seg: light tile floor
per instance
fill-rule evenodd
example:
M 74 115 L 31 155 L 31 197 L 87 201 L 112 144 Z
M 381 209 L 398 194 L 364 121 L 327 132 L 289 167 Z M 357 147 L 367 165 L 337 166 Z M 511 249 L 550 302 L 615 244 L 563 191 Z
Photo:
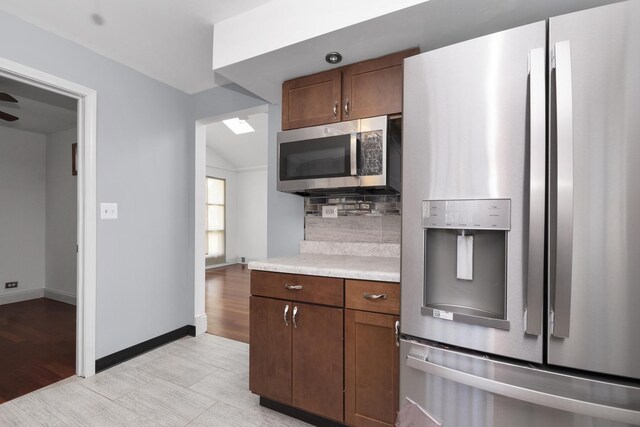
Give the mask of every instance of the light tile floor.
M 195 338 L 187 337 L 164 346 L 102 372 L 88 379 L 73 377 L 0 405 L 0 426 L 248 426 L 283 426 L 287 427 L 308 426 L 308 424 L 259 406 L 258 398 L 248 390 L 248 344 L 205 334 Z

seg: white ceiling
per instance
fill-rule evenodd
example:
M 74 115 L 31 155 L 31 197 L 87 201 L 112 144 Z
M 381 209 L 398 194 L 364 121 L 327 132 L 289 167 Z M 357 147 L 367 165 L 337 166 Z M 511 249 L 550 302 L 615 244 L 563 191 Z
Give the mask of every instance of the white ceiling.
M 0 9 L 5 11 L 126 65 L 148 76 L 188 93 L 195 93 L 216 86 L 216 78 L 212 68 L 212 46 L 213 24 L 268 2 L 271 0 L 28 0 L 0 0 Z M 98 26 L 92 18 L 92 14 L 99 14 L 104 22 Z M 217 81 L 222 84 L 228 82 L 223 79 Z
M 324 54 L 336 49 L 344 55 L 343 65 L 417 46 L 426 51 L 471 38 L 544 19 L 548 17 L 617 1 L 610 0 L 429 0 L 414 6 L 316 37 L 212 71 L 213 24 L 241 14 L 270 2 L 264 0 L 0 0 L 0 8 L 159 80 L 188 93 L 195 93 L 230 81 L 272 103 L 280 102 L 282 80 L 331 68 L 324 61 Z M 243 38 L 269 37 L 269 28 L 280 25 L 277 19 L 272 19 L 260 28 L 253 28 Z M 99 14 L 104 23 L 97 26 L 91 14 Z
M 282 81 L 333 68 L 323 60 L 326 53 L 336 50 L 343 54 L 342 66 L 417 46 L 424 52 L 473 38 L 546 19 L 553 16 L 615 2 L 620 0 L 430 0 L 419 4 L 275 50 L 216 70 L 217 73 L 272 103 L 280 103 Z M 270 22 L 269 26 L 278 26 L 279 22 Z
M 265 111 L 246 115 L 246 119 L 255 130 L 255 132 L 237 135 L 230 130 L 222 121 L 212 123 L 207 125 L 206 132 L 207 147 L 214 151 L 217 156 L 237 170 L 249 169 L 266 166 L 267 162 L 268 130 L 268 115 Z
M 12 123 L 0 119 L 0 126 L 44 134 L 48 134 L 72 128 L 76 125 L 77 115 L 77 100 L 6 78 L 0 76 L 0 92 L 7 92 L 19 101 L 16 103 L 0 102 L 0 110 L 20 118 Z

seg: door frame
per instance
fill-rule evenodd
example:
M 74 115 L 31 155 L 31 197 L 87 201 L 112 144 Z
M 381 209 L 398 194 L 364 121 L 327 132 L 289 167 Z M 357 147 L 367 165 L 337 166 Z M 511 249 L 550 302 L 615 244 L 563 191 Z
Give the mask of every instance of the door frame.
M 77 282 L 76 315 L 76 375 L 86 377 L 94 375 L 96 355 L 95 346 L 96 316 L 97 214 L 96 173 L 97 91 L 24 65 L 0 57 L 0 76 L 70 97 L 78 100 L 77 118 L 78 168 L 77 199 Z
M 205 225 L 204 208 L 206 201 L 205 188 L 207 151 L 206 147 L 206 128 L 208 124 L 236 117 L 240 114 L 268 113 L 269 108 L 267 103 L 261 105 L 240 110 L 236 110 L 226 113 L 206 118 L 195 120 L 194 163 L 194 231 L 194 314 L 195 336 L 207 332 L 207 317 L 205 303 L 206 296 L 205 283 L 205 240 L 204 235 Z

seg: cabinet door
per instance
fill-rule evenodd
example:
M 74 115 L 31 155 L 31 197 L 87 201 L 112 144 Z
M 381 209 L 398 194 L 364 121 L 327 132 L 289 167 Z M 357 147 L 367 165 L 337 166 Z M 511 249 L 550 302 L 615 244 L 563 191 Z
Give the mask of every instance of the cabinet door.
M 398 348 L 395 339 L 395 323 L 399 318 L 396 316 L 352 310 L 345 310 L 345 345 L 346 351 L 345 388 L 345 423 L 354 426 L 393 426 L 397 415 L 399 378 Z
M 286 130 L 341 121 L 340 107 L 341 93 L 341 69 L 335 69 L 283 82 L 282 109 L 282 129 Z
M 293 324 L 292 351 L 292 398 L 293 406 L 324 417 L 343 422 L 343 369 L 344 365 L 343 352 L 343 309 L 294 302 L 295 320 Z
M 287 404 L 291 404 L 291 312 L 292 306 L 291 302 L 259 297 L 250 296 L 250 390 L 254 393 Z M 286 316 L 285 311 L 288 305 Z
M 411 49 L 383 57 L 354 64 L 343 69 L 342 103 L 342 120 L 351 120 L 382 115 L 400 113 L 402 112 L 403 75 L 403 58 L 419 53 L 419 49 Z

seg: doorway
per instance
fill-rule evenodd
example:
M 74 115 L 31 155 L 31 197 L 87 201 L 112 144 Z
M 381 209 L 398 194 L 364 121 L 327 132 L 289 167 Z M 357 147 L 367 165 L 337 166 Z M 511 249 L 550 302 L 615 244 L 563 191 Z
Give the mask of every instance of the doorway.
M 77 279 L 76 290 L 75 338 L 76 343 L 75 354 L 75 375 L 88 377 L 95 374 L 95 305 L 96 283 L 96 144 L 97 95 L 96 91 L 38 70 L 4 59 L 0 57 L 0 77 L 74 99 L 77 105 L 77 125 L 76 136 L 77 146 L 75 159 L 77 168 L 77 225 L 76 229 L 77 257 L 76 275 Z M 69 160 L 73 159 L 70 153 Z
M 243 342 L 249 342 L 249 315 L 250 273 L 247 266 L 250 261 L 267 258 L 267 197 L 268 110 L 266 105 L 209 119 L 196 123 L 196 206 L 206 205 L 205 215 L 200 219 L 196 209 L 196 253 L 208 253 L 200 264 L 196 258 L 196 314 L 201 309 L 205 314 L 196 317 L 196 334 L 204 332 Z M 203 188 L 202 195 L 198 195 L 198 188 Z

